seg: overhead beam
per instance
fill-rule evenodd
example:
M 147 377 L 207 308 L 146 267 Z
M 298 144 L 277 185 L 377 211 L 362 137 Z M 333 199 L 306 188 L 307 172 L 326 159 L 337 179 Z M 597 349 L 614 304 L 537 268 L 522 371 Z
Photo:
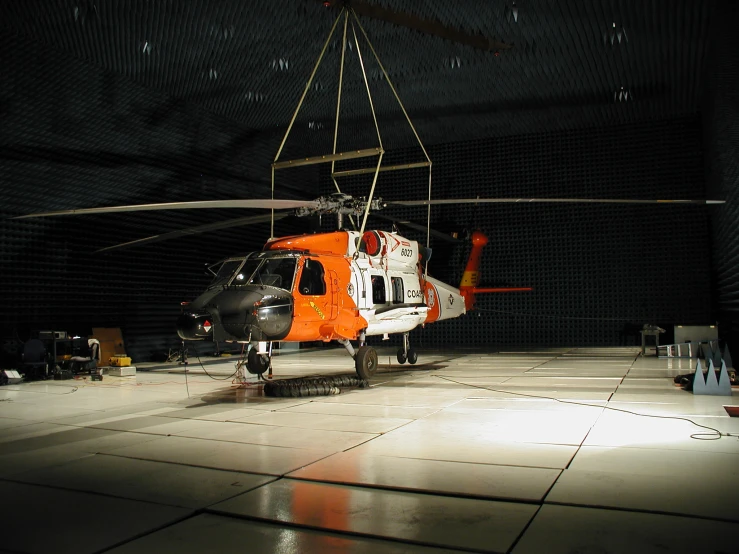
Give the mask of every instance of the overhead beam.
M 364 149 L 332 154 L 322 155 L 299 159 L 276 162 L 271 165 L 275 169 L 281 169 L 289 167 L 294 167 L 319 164 L 328 162 L 352 159 L 382 155 L 385 151 L 379 146 L 374 148 Z
M 406 164 L 400 164 L 389 166 L 384 166 L 379 169 L 380 172 L 410 169 L 431 166 L 431 161 L 423 161 L 419 162 Z M 340 177 L 366 174 L 375 172 L 376 168 L 373 167 L 369 168 L 363 168 L 351 170 L 337 171 L 331 174 L 334 177 Z

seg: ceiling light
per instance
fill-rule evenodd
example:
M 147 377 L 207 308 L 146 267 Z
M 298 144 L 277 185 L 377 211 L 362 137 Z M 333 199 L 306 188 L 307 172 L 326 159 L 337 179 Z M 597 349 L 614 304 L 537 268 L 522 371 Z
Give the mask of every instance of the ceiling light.
M 613 22 L 611 27 L 604 33 L 603 38 L 606 45 L 610 43 L 611 46 L 616 46 L 622 43 L 628 42 L 628 37 L 625 28 L 622 26 L 617 26 L 616 22 Z
M 629 102 L 633 101 L 633 96 L 630 90 L 622 86 L 614 91 L 613 98 L 614 103 L 620 103 Z
M 249 102 L 255 103 L 262 102 L 266 99 L 266 94 L 252 91 L 249 91 L 244 94 L 244 99 Z
M 98 10 L 96 4 L 89 1 L 83 1 L 81 2 L 73 8 L 73 12 L 74 20 L 79 22 L 83 25 L 85 23 L 88 15 L 93 16 L 98 16 Z
M 517 24 L 519 11 L 517 6 L 515 0 L 514 0 L 510 7 L 506 7 L 506 11 L 507 17 L 509 21 L 514 21 L 512 22 Z
M 287 71 L 289 68 L 289 62 L 287 58 L 280 58 L 278 59 L 276 58 L 272 60 L 271 65 L 272 69 L 276 71 Z

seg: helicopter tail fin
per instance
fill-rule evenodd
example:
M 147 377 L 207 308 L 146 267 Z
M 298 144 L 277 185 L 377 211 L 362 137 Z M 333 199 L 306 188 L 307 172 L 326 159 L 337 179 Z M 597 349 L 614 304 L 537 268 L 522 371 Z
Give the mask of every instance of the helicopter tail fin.
M 480 275 L 479 268 L 482 251 L 489 239 L 480 230 L 472 232 L 472 249 L 463 274 L 459 288 L 461 296 L 464 298 L 466 311 L 471 310 L 475 304 L 476 294 L 487 293 L 520 292 L 527 292 L 533 289 L 530 287 L 505 287 L 483 288 L 478 287 Z

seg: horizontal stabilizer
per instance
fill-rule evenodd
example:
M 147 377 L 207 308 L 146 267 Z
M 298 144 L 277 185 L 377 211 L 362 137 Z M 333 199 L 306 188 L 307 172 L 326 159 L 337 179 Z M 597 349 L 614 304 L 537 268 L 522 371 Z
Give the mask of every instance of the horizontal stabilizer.
M 496 293 L 519 292 L 530 292 L 534 289 L 531 287 L 500 287 L 478 288 L 477 287 L 473 289 L 473 293 L 477 294 L 482 293 Z

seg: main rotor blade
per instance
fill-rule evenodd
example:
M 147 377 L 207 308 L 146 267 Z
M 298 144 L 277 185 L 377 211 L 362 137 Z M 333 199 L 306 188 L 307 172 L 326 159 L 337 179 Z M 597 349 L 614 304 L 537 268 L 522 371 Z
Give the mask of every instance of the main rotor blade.
M 319 207 L 317 201 L 291 200 L 253 199 L 231 199 L 229 200 L 216 200 L 147 204 L 104 207 L 80 209 L 64 210 L 30 214 L 15 217 L 11 219 L 18 219 L 57 216 L 126 212 L 189 209 L 220 208 L 251 208 L 274 209 L 289 209 L 303 207 Z
M 267 222 L 271 220 L 271 215 L 267 214 L 265 215 L 251 216 L 227 220 L 218 222 L 174 231 L 144 238 L 103 248 L 93 252 L 98 253 L 112 250 L 137 246 L 198 234 L 206 232 L 225 229 L 234 227 Z M 286 211 L 274 213 L 274 219 L 279 220 L 292 215 L 293 211 Z
M 384 215 L 377 214 L 376 212 L 371 212 L 371 216 L 382 219 L 417 230 L 425 234 L 427 231 L 427 227 L 416 223 Z M 435 230 L 431 228 L 429 233 L 433 236 L 445 241 L 457 243 L 459 240 L 448 234 Z
M 387 201 L 383 203 L 387 206 L 413 206 L 467 204 L 490 203 L 588 203 L 595 204 L 599 203 L 608 204 L 686 204 L 701 205 L 724 204 L 725 200 L 691 199 L 608 199 L 585 198 L 464 198 L 458 199 L 419 200 L 401 201 Z

